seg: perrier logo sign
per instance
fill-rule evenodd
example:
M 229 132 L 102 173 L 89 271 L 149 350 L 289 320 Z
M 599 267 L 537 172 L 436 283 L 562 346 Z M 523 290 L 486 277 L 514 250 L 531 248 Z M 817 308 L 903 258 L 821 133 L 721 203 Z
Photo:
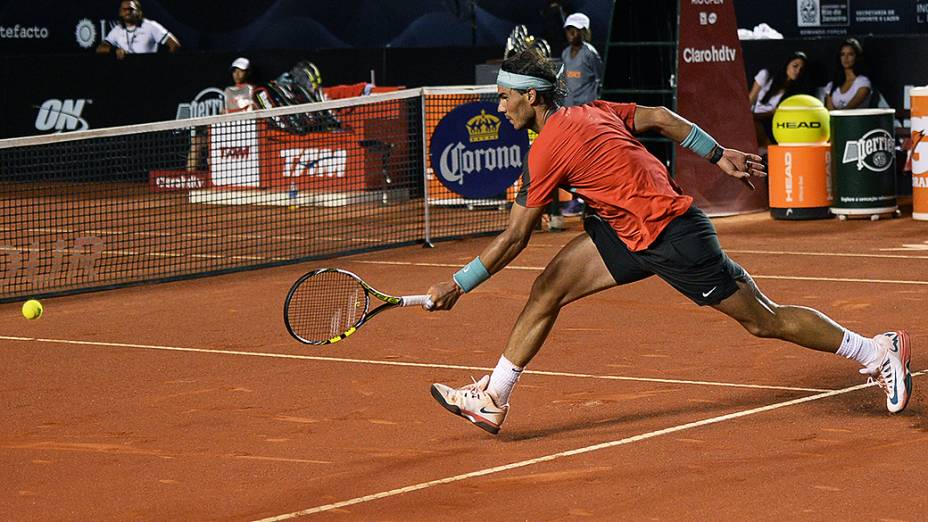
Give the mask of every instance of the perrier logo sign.
M 892 167 L 895 151 L 895 143 L 891 134 L 883 129 L 875 129 L 868 132 L 860 139 L 846 141 L 842 163 L 846 164 L 856 162 L 856 167 L 859 172 L 865 169 L 875 172 L 882 172 Z

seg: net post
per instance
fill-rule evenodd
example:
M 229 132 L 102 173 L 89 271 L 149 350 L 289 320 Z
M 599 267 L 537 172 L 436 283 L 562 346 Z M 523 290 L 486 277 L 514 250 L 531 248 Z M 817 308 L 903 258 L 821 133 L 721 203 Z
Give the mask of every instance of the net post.
M 433 248 L 434 246 L 431 240 L 430 201 L 428 173 L 428 147 L 427 124 L 426 99 L 426 90 L 423 88 L 419 88 L 420 94 L 420 105 L 422 148 L 422 157 L 423 175 L 422 179 L 424 191 L 423 193 L 424 217 L 424 227 L 423 248 Z

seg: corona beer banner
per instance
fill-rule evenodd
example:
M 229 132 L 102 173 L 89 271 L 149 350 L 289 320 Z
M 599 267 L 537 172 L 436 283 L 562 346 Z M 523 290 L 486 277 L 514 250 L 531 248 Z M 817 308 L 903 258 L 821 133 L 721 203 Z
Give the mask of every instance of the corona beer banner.
M 753 153 L 758 152 L 749 102 L 742 50 L 738 38 L 733 0 L 682 0 L 680 4 L 678 106 L 676 111 L 705 130 L 718 140 L 723 146 Z M 757 191 L 750 191 L 737 180 L 726 175 L 714 165 L 687 150 L 677 147 L 675 178 L 685 192 L 695 198 L 697 205 L 711 215 L 737 214 L 765 209 L 768 197 L 766 180 L 754 180 Z
M 519 177 L 523 169 L 523 161 L 529 146 L 527 132 L 515 130 L 509 122 L 496 111 L 496 105 L 488 102 L 473 102 L 457 107 L 442 118 L 432 136 L 430 150 L 431 163 L 436 177 L 450 190 L 469 199 L 490 198 L 504 193 Z

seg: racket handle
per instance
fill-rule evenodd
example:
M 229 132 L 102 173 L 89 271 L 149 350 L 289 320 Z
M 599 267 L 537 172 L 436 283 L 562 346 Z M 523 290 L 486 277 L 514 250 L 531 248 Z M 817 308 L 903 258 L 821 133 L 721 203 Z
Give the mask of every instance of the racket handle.
M 431 309 L 433 305 L 429 295 L 413 295 L 411 296 L 403 296 L 400 305 L 404 307 L 420 305 L 427 309 Z

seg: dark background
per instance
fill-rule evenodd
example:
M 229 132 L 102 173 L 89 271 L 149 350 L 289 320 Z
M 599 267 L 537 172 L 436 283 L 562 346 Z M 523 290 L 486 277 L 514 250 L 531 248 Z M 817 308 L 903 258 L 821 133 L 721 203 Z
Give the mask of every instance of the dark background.
M 272 79 L 301 59 L 313 61 L 321 69 L 324 86 L 370 81 L 372 72 L 378 85 L 420 86 L 473 84 L 475 65 L 501 59 L 506 38 L 516 24 L 526 24 L 531 33 L 549 39 L 556 55 L 564 44 L 560 16 L 548 1 L 390 0 L 256 0 L 249 2 L 216 2 L 169 0 L 141 0 L 146 16 L 162 23 L 180 39 L 184 47 L 179 54 L 134 55 L 119 63 L 111 56 L 97 56 L 92 51 L 116 18 L 118 0 L 71 2 L 45 0 L 19 1 L 0 0 L 0 122 L 0 138 L 39 134 L 35 124 L 39 107 L 49 100 L 87 100 L 80 116 L 92 128 L 174 119 L 179 104 L 187 103 L 209 86 L 221 89 L 231 83 L 228 66 L 235 57 L 245 55 L 255 64 L 257 84 Z M 818 86 L 827 83 L 839 42 L 847 35 L 858 36 L 864 44 L 874 84 L 904 121 L 905 86 L 928 84 L 928 0 L 819 0 L 820 5 L 844 5 L 848 23 L 820 28 L 799 28 L 797 18 L 803 0 L 735 0 L 739 27 L 751 28 L 764 21 L 786 36 L 784 40 L 742 41 L 748 83 L 760 68 L 777 68 L 792 50 L 805 50 L 812 59 L 810 71 Z M 583 11 L 592 18 L 593 43 L 604 55 L 613 3 L 609 0 L 563 1 L 565 12 Z M 74 33 L 81 19 L 95 26 L 96 38 L 84 49 Z M 45 38 L 19 38 L 12 35 L 15 27 L 40 29 Z M 863 17 L 872 19 L 874 10 L 888 13 L 886 22 L 860 21 Z

